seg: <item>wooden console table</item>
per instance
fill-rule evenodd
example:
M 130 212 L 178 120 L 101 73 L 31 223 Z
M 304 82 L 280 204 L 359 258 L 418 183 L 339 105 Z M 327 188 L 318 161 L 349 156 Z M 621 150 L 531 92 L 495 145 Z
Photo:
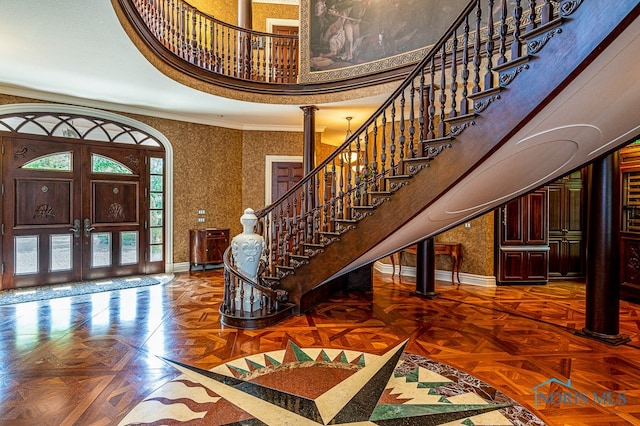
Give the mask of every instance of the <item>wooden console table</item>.
M 223 253 L 229 245 L 229 229 L 206 228 L 204 229 L 194 229 L 190 230 L 190 269 L 201 266 L 203 271 L 205 270 L 207 265 L 214 264 L 223 264 Z
M 449 255 L 452 260 L 452 280 L 451 278 L 452 285 L 455 284 L 454 276 L 457 275 L 458 282 L 460 285 L 460 279 L 459 274 L 460 268 L 463 258 L 462 247 L 462 243 L 437 242 L 435 245 L 435 255 Z M 399 274 L 401 277 L 401 269 L 402 265 L 401 260 L 401 256 L 402 252 L 406 252 L 414 254 L 417 254 L 417 246 L 413 245 L 397 252 L 390 256 L 391 258 L 393 270 L 392 277 L 395 272 L 395 256 L 398 255 Z

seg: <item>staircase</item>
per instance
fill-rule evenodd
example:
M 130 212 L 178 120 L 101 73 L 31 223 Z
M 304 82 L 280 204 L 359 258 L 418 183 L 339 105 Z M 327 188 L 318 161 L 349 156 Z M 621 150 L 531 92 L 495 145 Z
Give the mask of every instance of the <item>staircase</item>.
M 225 259 L 226 284 L 224 302 L 220 309 L 224 324 L 241 328 L 262 328 L 315 305 L 322 287 L 335 278 L 492 209 L 624 145 L 640 133 L 637 115 L 640 93 L 635 80 L 639 70 L 640 52 L 638 16 L 640 8 L 637 0 L 610 2 L 594 0 L 534 1 L 474 0 L 391 96 L 345 143 L 274 204 L 257 213 L 266 245 L 264 261 L 257 283 L 239 275 L 228 252 Z M 244 310 L 245 298 L 250 298 L 252 309 Z

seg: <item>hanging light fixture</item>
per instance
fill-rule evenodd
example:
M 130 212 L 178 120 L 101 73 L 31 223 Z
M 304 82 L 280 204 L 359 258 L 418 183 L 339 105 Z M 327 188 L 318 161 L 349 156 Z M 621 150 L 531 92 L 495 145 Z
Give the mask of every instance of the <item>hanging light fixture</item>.
M 342 159 L 346 165 L 355 162 L 358 156 L 358 153 L 352 150 L 350 153 L 347 151 L 342 153 Z M 347 129 L 345 137 L 345 142 L 349 139 L 352 134 L 350 126 L 351 121 L 353 117 L 349 116 L 347 118 L 346 116 L 347 124 Z

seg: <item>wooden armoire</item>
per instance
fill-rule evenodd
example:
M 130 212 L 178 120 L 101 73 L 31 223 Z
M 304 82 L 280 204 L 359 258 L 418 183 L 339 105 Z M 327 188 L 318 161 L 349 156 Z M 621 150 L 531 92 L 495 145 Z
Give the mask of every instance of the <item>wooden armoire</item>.
M 496 277 L 498 284 L 542 284 L 554 279 L 585 279 L 585 254 L 586 237 L 584 233 L 585 227 L 586 183 L 586 169 L 581 169 L 552 183 L 546 187 L 511 202 L 497 209 L 495 215 Z
M 640 144 L 634 143 L 620 150 L 621 218 L 620 246 L 620 262 L 621 298 L 640 304 Z
M 545 284 L 548 280 L 549 263 L 548 216 L 548 188 L 542 188 L 508 203 L 497 209 L 495 214 L 496 244 L 495 263 L 497 285 L 520 284 Z
M 585 186 L 586 176 L 586 169 L 582 169 L 572 173 L 553 183 L 548 186 L 549 196 L 549 279 L 585 279 L 585 256 L 586 236 L 584 232 L 586 215 L 584 209 L 586 202 Z

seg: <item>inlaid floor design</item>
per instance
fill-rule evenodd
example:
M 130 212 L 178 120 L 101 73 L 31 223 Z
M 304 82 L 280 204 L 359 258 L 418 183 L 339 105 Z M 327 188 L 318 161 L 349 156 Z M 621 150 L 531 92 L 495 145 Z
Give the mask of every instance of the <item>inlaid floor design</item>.
M 301 349 L 291 342 L 287 349 L 254 355 L 225 363 L 211 370 L 204 370 L 178 363 L 167 361 L 183 374 L 157 390 L 131 411 L 119 424 L 165 424 L 175 422 L 200 421 L 208 425 L 245 424 L 290 425 L 354 424 L 358 423 L 385 425 L 510 425 L 514 424 L 543 425 L 542 421 L 505 395 L 473 377 L 453 368 L 416 355 L 403 353 L 406 341 L 381 356 L 355 351 L 321 348 Z
M 371 398 L 360 397 L 359 411 L 375 413 L 377 425 L 396 417 L 396 410 L 415 410 L 414 417 L 429 414 L 427 405 L 486 405 L 487 413 L 474 413 L 455 419 L 438 418 L 433 424 L 499 424 L 506 419 L 515 424 L 537 424 L 535 418 L 549 425 L 613 425 L 640 424 L 640 310 L 637 305 L 621 302 L 621 332 L 631 336 L 631 342 L 615 347 L 575 335 L 584 325 L 584 284 L 565 282 L 546 285 L 484 288 L 438 282 L 439 299 L 427 300 L 412 295 L 414 284 L 411 278 L 395 279 L 375 272 L 373 294 L 339 294 L 304 315 L 294 317 L 268 329 L 248 331 L 228 328 L 220 325 L 218 309 L 222 296 L 222 271 L 179 273 L 174 281 L 166 284 L 67 298 L 0 306 L 0 425 L 114 425 L 140 420 L 142 409 L 154 414 L 145 421 L 157 422 L 161 407 L 181 402 L 188 413 L 205 412 L 204 419 L 185 420 L 186 424 L 215 424 L 203 408 L 213 398 L 233 402 L 216 421 L 234 424 L 305 424 L 260 418 L 236 396 L 221 395 L 220 381 L 250 381 L 250 398 L 266 389 L 289 393 L 293 386 L 302 392 L 307 409 L 302 418 L 325 419 L 343 412 L 356 412 L 343 405 L 358 400 L 359 390 L 384 389 L 372 409 Z M 524 408 L 516 413 L 494 408 L 501 404 Z M 337 388 L 355 395 L 350 398 L 336 397 Z M 473 387 L 487 390 L 481 404 Z M 180 391 L 190 389 L 189 400 L 180 401 Z M 272 393 L 270 398 L 257 398 L 261 403 L 279 401 Z M 486 416 L 497 412 L 505 418 L 487 420 Z M 309 370 L 300 367 L 307 362 L 314 366 Z M 177 397 L 168 402 L 167 390 Z

